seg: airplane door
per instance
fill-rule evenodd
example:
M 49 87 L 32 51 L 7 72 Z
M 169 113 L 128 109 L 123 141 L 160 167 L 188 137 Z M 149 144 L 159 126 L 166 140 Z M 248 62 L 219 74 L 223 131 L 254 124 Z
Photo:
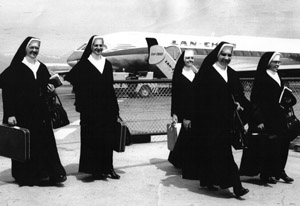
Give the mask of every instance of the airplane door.
M 173 59 L 177 62 L 177 61 L 181 54 L 181 49 L 177 46 L 170 46 L 166 48 L 166 50 Z

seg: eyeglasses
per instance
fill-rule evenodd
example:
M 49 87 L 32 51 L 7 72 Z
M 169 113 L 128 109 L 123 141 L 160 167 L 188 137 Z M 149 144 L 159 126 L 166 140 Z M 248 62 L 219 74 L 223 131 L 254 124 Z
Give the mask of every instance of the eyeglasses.
M 194 57 L 185 57 L 185 59 L 194 59 Z
M 103 44 L 93 44 L 93 47 L 103 47 Z
M 30 46 L 29 49 L 34 49 L 38 50 L 39 48 L 40 47 Z
M 231 57 L 232 55 L 233 54 L 222 53 L 221 51 L 220 55 L 225 56 Z
M 281 61 L 271 61 L 271 63 L 277 64 L 281 64 Z

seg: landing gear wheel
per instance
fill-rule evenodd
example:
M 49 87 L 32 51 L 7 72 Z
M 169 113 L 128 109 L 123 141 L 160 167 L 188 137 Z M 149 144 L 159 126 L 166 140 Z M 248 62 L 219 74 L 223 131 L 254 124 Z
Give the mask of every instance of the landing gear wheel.
M 139 93 L 141 97 L 147 97 L 151 96 L 151 92 L 152 94 L 150 87 L 148 85 L 144 85 L 140 88 Z

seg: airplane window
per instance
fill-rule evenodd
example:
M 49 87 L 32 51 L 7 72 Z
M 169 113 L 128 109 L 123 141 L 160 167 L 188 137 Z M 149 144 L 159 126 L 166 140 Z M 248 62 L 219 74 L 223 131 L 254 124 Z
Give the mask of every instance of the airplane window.
M 205 52 L 204 49 L 198 49 L 197 51 L 197 55 L 203 55 L 207 52 Z
M 234 56 L 242 56 L 243 55 L 241 51 L 239 50 L 234 50 L 233 53 Z
M 197 54 L 200 55 L 206 55 L 211 51 L 207 49 L 200 49 L 202 50 L 197 50 Z
M 290 58 L 299 59 L 300 57 L 300 55 L 295 53 L 281 53 L 282 58 Z
M 251 55 L 249 51 L 243 51 L 243 56 L 250 56 Z
M 265 53 L 263 52 L 258 52 L 260 57 L 261 56 Z
M 259 52 L 255 51 L 251 51 L 251 56 L 258 57 L 260 56 Z
M 207 49 L 205 50 L 206 54 L 208 54 L 214 49 Z

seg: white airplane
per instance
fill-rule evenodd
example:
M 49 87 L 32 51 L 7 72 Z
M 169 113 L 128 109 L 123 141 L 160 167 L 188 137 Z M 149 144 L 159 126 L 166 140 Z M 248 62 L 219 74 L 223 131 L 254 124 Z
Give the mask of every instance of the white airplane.
M 178 35 L 158 33 L 134 32 L 122 32 L 103 35 L 105 46 L 103 54 L 112 63 L 115 74 L 115 81 L 119 76 L 121 80 L 127 77 L 124 73 L 132 73 L 136 74 L 140 71 L 152 71 L 154 74 L 154 78 L 164 78 L 171 79 L 173 70 L 177 60 L 183 50 L 190 49 L 194 50 L 195 54 L 195 65 L 198 69 L 206 56 L 219 42 L 224 41 L 230 42 L 235 45 L 234 54 L 230 66 L 240 73 L 240 77 L 252 77 L 258 63 L 260 56 L 267 51 L 277 51 L 282 54 L 280 72 L 283 77 L 300 77 L 300 39 L 267 38 L 263 37 L 235 36 L 232 35 L 219 37 L 211 36 Z M 74 51 L 66 61 L 72 67 L 78 62 L 87 44 L 85 43 Z
M 54 73 L 63 74 L 61 75 L 68 73 L 70 70 L 70 66 L 68 64 L 64 63 L 45 63 L 45 64 L 49 70 L 51 74 L 56 74 Z

